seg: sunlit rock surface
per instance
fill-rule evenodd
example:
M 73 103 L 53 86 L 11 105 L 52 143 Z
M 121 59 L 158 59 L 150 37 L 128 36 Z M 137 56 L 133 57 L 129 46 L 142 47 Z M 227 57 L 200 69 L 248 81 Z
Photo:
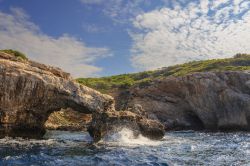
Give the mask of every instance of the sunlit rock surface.
M 51 113 L 58 111 L 62 109 L 70 108 L 78 112 L 88 114 L 94 114 L 93 118 L 91 134 L 94 138 L 101 138 L 94 133 L 100 134 L 94 130 L 100 131 L 100 129 L 95 127 L 95 123 L 101 126 L 107 126 L 107 123 L 113 126 L 112 120 L 117 121 L 122 118 L 126 121 L 130 121 L 132 116 L 125 116 L 114 110 L 114 101 L 112 97 L 107 95 L 102 94 L 92 89 L 77 83 L 71 78 L 69 74 L 64 72 L 60 69 L 27 60 L 23 60 L 12 55 L 0 52 L 0 57 L 0 126 L 0 136 L 17 136 L 38 138 L 44 135 L 45 131 L 45 123 Z M 140 126 L 144 124 L 146 125 L 140 128 L 141 132 L 150 137 L 154 137 L 150 133 L 154 134 L 153 130 L 157 131 L 162 129 L 157 129 L 154 123 L 146 123 L 147 119 L 139 115 L 135 117 L 142 120 L 132 120 Z M 108 132 L 108 128 L 102 128 L 101 137 Z M 106 118 L 107 115 L 111 117 Z M 95 139 L 96 142 L 99 139 Z
M 190 74 L 186 76 L 178 77 L 168 77 L 154 81 L 146 86 L 136 86 L 126 90 L 118 92 L 114 95 L 117 105 L 117 109 L 127 109 L 137 104 L 141 106 L 145 111 L 149 118 L 158 119 L 163 123 L 164 123 L 167 129 L 197 129 L 220 130 L 250 130 L 250 71 L 226 71 L 224 72 L 205 72 Z
M 112 97 L 100 93 L 85 86 L 80 85 L 74 82 L 70 75 L 57 68 L 52 67 L 30 61 L 26 61 L 18 59 L 11 55 L 3 53 L 0 53 L 0 99 L 1 135 L 20 136 L 39 136 L 44 134 L 44 124 L 49 116 L 52 112 L 61 110 L 63 108 L 72 108 L 76 111 L 84 113 L 90 113 L 108 109 L 113 106 L 113 101 Z

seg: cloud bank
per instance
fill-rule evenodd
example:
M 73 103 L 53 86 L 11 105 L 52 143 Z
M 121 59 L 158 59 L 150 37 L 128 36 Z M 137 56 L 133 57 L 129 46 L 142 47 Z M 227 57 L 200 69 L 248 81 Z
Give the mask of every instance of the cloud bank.
M 105 48 L 100 48 L 90 47 L 86 46 L 83 42 L 69 35 L 65 34 L 57 38 L 44 34 L 39 28 L 39 27 L 30 21 L 28 16 L 22 9 L 18 8 L 12 8 L 10 14 L 5 13 L 0 11 L 0 49 L 14 49 L 19 50 L 27 54 L 30 59 L 43 63 L 56 66 L 61 68 L 66 71 L 71 73 L 74 77 L 87 76 L 93 76 L 97 73 L 103 70 L 93 64 L 97 60 L 111 55 L 109 49 Z
M 80 2 L 84 5 L 89 5 L 94 6 L 99 5 L 97 6 L 102 6 L 102 13 L 110 18 L 116 23 L 129 24 L 131 18 L 132 18 L 141 13 L 143 13 L 143 7 L 148 6 L 150 6 L 151 2 L 151 0 L 107 0 L 80 0 Z
M 133 40 L 133 44 L 131 62 L 135 68 L 143 70 L 159 68 L 165 66 L 182 63 L 188 61 L 215 58 L 221 58 L 230 57 L 237 53 L 250 53 L 250 0 L 215 0 L 211 1 L 205 0 L 201 0 L 197 2 L 192 2 L 180 0 L 172 4 L 173 8 L 165 7 L 145 13 L 139 15 L 133 19 L 133 23 L 135 30 L 130 34 Z

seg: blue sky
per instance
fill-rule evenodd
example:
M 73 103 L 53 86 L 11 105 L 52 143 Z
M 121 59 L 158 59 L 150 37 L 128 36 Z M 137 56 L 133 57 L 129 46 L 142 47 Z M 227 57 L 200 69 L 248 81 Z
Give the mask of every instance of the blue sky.
M 52 0 L 0 0 L 0 48 L 10 48 L 19 50 L 28 54 L 31 59 L 44 63 L 57 66 L 69 72 L 75 77 L 89 77 L 102 76 L 156 69 L 162 67 L 181 63 L 193 60 L 230 57 L 239 52 L 250 53 L 250 12 L 250 2 L 247 0 L 179 0 L 175 1 L 169 0 Z

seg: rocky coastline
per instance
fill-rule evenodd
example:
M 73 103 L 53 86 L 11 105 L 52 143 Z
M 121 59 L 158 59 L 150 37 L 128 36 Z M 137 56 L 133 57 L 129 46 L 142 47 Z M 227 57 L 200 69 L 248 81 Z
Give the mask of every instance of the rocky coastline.
M 97 91 L 80 84 L 73 80 L 69 74 L 64 72 L 60 69 L 17 57 L 13 54 L 9 53 L 0 52 L 0 133 L 0 137 L 10 136 L 15 137 L 40 138 L 45 134 L 46 126 L 45 124 L 51 114 L 55 112 L 70 108 L 79 113 L 90 114 L 94 115 L 89 125 L 88 130 L 90 134 L 94 139 L 97 142 L 109 132 L 115 129 L 114 125 L 120 125 L 121 120 L 123 125 L 135 124 L 136 129 L 144 135 L 151 138 L 162 138 L 164 135 L 163 125 L 159 122 L 154 120 L 149 120 L 144 116 L 134 114 L 130 112 L 122 113 L 124 112 L 117 112 L 114 107 L 114 100 L 111 96 L 103 94 Z M 143 128 L 139 126 L 144 125 Z
M 129 128 L 134 131 L 135 135 L 141 134 L 152 139 L 161 139 L 164 135 L 165 131 L 174 130 L 182 130 L 189 129 L 193 130 L 228 131 L 250 131 L 250 71 L 199 72 L 177 77 L 171 76 L 154 80 L 147 84 L 143 85 L 139 84 L 123 90 L 116 90 L 111 93 L 112 97 L 77 83 L 69 74 L 64 72 L 60 69 L 45 65 L 25 59 L 21 59 L 6 53 L 0 52 L 0 78 L 1 82 L 0 87 L 0 136 L 24 137 L 38 138 L 44 135 L 46 129 L 59 130 L 84 131 L 88 131 L 96 143 L 109 132 L 114 132 L 124 127 Z
M 135 105 L 139 105 L 146 113 L 148 118 L 158 120 L 164 124 L 166 130 L 182 130 L 186 129 L 197 130 L 222 131 L 250 131 L 250 71 L 224 71 L 222 72 L 205 72 L 195 73 L 179 77 L 169 77 L 162 79 L 156 80 L 145 86 L 135 86 L 128 89 L 119 91 L 113 94 L 116 100 L 116 109 L 127 109 Z

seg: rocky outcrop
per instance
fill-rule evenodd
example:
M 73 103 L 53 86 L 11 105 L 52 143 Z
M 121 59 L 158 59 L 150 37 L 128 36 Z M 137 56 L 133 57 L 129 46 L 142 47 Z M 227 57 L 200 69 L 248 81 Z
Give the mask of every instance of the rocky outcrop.
M 59 69 L 34 62 L 18 59 L 11 55 L 3 53 L 0 53 L 0 113 L 1 135 L 20 136 L 30 135 L 33 136 L 40 136 L 44 134 L 44 124 L 51 113 L 62 109 L 63 108 L 72 108 L 76 111 L 84 113 L 89 113 L 111 109 L 113 109 L 113 98 L 107 95 L 104 95 L 87 87 L 75 83 L 68 73 L 66 73 Z
M 95 135 L 100 133 L 94 131 L 96 130 L 100 131 L 100 129 L 95 127 L 95 123 L 101 126 L 110 122 L 110 119 L 118 119 L 122 116 L 124 120 L 130 120 L 129 116 L 123 116 L 118 112 L 115 111 L 114 106 L 114 99 L 110 96 L 102 94 L 92 89 L 77 83 L 71 78 L 69 74 L 64 72 L 60 69 L 48 66 L 31 61 L 21 59 L 6 53 L 0 52 L 0 131 L 0 137 L 6 136 L 41 137 L 45 132 L 45 123 L 51 113 L 58 111 L 62 109 L 70 108 L 78 112 L 88 114 L 94 114 L 93 122 L 91 124 L 92 127 L 91 134 L 97 141 L 101 138 Z M 140 128 L 144 134 L 150 136 L 155 133 L 152 130 L 154 124 L 151 122 Z M 104 136 L 103 133 L 107 133 L 109 128 L 102 128 L 101 133 L 101 137 Z M 144 124 L 139 120 L 132 120 L 139 125 Z M 146 121 L 144 117 L 138 115 L 135 119 L 140 118 Z M 98 120 L 102 118 L 102 122 Z M 105 115 L 112 116 L 112 118 Z
M 220 130 L 250 130 L 250 71 L 227 71 L 225 72 L 212 72 L 196 73 L 181 77 L 169 77 L 153 81 L 151 84 L 143 87 L 138 86 L 130 88 L 129 90 L 119 92 L 115 95 L 117 100 L 117 109 L 128 109 L 138 103 L 146 112 L 148 117 L 154 119 L 158 119 L 165 124 L 166 129 L 197 129 Z
M 134 131 L 135 137 L 139 135 L 140 134 L 151 139 L 159 139 L 163 138 L 165 132 L 164 127 L 161 123 L 155 120 L 150 120 L 146 118 L 143 116 L 133 113 L 129 111 L 106 111 L 108 112 L 97 113 L 93 113 L 92 116 L 93 119 L 88 129 L 88 130 L 90 134 L 93 138 L 96 143 L 108 133 L 116 132 L 122 129 L 122 128 L 126 128 L 130 129 Z

